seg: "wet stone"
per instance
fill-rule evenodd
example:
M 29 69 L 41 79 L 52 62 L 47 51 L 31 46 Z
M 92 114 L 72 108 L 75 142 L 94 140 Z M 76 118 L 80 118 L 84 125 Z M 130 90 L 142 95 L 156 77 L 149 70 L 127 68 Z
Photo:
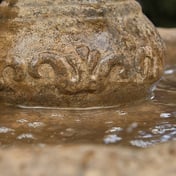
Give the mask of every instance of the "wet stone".
M 172 143 L 145 150 L 137 150 L 135 149 L 147 148 L 158 144 L 176 140 L 175 85 L 175 68 L 171 67 L 166 70 L 162 78 L 154 86 L 151 91 L 152 98 L 145 99 L 146 93 L 151 84 L 160 78 L 163 66 L 163 42 L 151 23 L 143 16 L 140 6 L 134 0 L 97 0 L 93 1 L 87 0 L 82 1 L 74 0 L 54 0 L 50 2 L 46 0 L 39 1 L 31 0 L 5 0 L 0 3 L 0 101 L 16 105 L 14 106 L 0 104 L 0 168 L 2 176 L 53 175 L 80 175 L 91 176 L 106 175 L 110 176 L 119 175 L 152 175 L 159 176 L 163 175 L 175 176 L 175 165 L 176 143 Z M 140 102 L 133 101 L 143 98 Z

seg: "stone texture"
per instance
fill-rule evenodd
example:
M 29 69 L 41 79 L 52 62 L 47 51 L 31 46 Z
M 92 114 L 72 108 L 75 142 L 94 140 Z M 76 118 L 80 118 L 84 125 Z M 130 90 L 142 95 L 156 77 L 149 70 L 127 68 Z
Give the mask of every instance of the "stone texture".
M 165 42 L 166 44 L 166 55 L 165 64 L 168 65 L 172 65 L 176 64 L 176 28 L 158 28 L 158 30 L 161 36 Z
M 154 27 L 142 13 L 141 8 L 138 3 L 132 0 L 120 0 L 116 1 L 112 0 L 106 1 L 102 0 L 88 1 L 90 0 L 72 1 L 55 0 L 51 2 L 46 0 L 39 1 L 31 0 L 3 0 L 0 6 L 0 16 L 1 20 L 0 27 L 0 96 L 1 100 L 9 103 L 28 105 L 39 105 L 48 106 L 71 107 L 106 106 L 133 101 L 145 96 L 149 86 L 159 78 L 162 71 L 163 63 L 163 42 Z
M 97 146 L 92 145 L 90 146 L 72 146 L 50 147 L 42 149 L 34 148 L 14 148 L 3 150 L 2 148 L 0 151 L 0 165 L 1 175 L 6 176 L 17 176 L 21 175 L 26 176 L 49 176 L 53 175 L 68 176 L 115 176 L 119 175 L 122 176 L 130 176 L 132 175 L 139 176 L 143 175 L 144 176 L 152 175 L 157 176 L 163 176 L 167 175 L 171 176 L 175 176 L 176 170 L 176 143 L 171 143 L 169 144 L 161 145 L 150 149 L 142 150 L 138 151 L 134 149 L 129 150 L 128 148 L 115 147 Z

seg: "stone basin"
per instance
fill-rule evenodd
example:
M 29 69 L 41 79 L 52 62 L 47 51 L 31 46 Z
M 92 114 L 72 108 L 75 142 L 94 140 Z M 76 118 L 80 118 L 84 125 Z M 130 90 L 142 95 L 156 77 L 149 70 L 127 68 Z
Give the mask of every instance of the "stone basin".
M 77 143 L 65 143 L 69 141 L 56 144 L 58 139 L 54 138 L 55 142 L 45 145 L 41 144 L 42 140 L 37 144 L 32 142 L 29 135 L 26 139 L 21 134 L 21 142 L 17 143 L 17 139 L 13 139 L 7 134 L 8 132 L 7 128 L 0 128 L 1 136 L 3 131 L 4 138 L 1 137 L 0 162 L 0 168 L 2 176 L 15 176 L 22 175 L 26 176 L 31 175 L 36 176 L 41 175 L 45 176 L 54 175 L 71 175 L 75 176 L 80 175 L 85 176 L 99 176 L 108 175 L 112 176 L 119 175 L 131 175 L 131 173 L 138 175 L 151 175 L 160 176 L 164 175 L 175 176 L 176 168 L 175 169 L 176 157 L 176 143 L 169 140 L 168 135 L 164 136 L 167 142 L 166 144 L 155 144 L 147 149 L 141 149 L 125 145 L 117 145 L 112 143 L 111 145 L 103 145 L 102 143 L 92 144 L 93 138 L 90 139 L 88 143 L 82 141 Z M 73 127 L 73 121 L 69 120 L 69 116 L 78 120 L 76 123 L 89 124 L 88 128 L 91 130 L 94 129 L 97 134 L 102 127 L 103 123 L 107 121 L 115 120 L 113 125 L 123 125 L 127 127 L 131 118 L 132 127 L 136 128 L 133 122 L 137 122 L 139 129 L 142 125 L 142 130 L 147 129 L 145 123 L 150 127 L 150 123 L 159 126 L 159 123 L 168 125 L 169 124 L 176 125 L 174 113 L 175 111 L 175 104 L 170 105 L 164 104 L 160 104 L 160 98 L 158 103 L 149 101 L 149 100 L 135 104 L 120 107 L 116 107 L 116 109 L 104 109 L 98 110 L 98 113 L 94 110 L 79 111 L 80 119 L 77 115 L 75 111 L 65 111 L 65 117 L 57 116 L 57 114 L 62 114 L 60 109 L 37 110 L 33 109 L 21 109 L 13 107 L 5 107 L 1 105 L 0 117 L 1 125 L 6 125 L 16 130 L 24 132 L 26 128 L 23 124 L 27 123 L 25 119 L 29 121 L 36 121 L 37 118 L 49 124 L 52 122 L 54 124 L 58 123 L 58 127 L 68 124 L 69 128 Z M 35 122 L 28 132 L 32 133 L 35 130 L 42 134 L 46 129 L 40 131 L 37 127 Z M 167 91 L 164 93 L 165 99 L 174 102 L 174 94 L 172 94 L 172 100 L 168 99 L 167 95 Z M 167 35 L 174 36 L 170 30 L 164 29 L 167 33 Z M 136 142 L 136 144 L 142 145 L 144 148 L 147 147 L 146 143 Z M 154 133 L 162 136 L 162 129 L 159 129 L 158 133 Z M 48 114 L 54 114 L 53 116 L 55 120 L 49 118 Z M 166 65 L 170 65 L 170 60 L 165 60 Z M 165 39 L 163 32 L 159 29 L 161 36 Z M 126 138 L 126 142 L 134 133 L 130 134 Z M 70 130 L 66 137 L 71 139 Z M 175 131 L 173 127 L 169 130 L 173 130 L 172 135 Z M 172 63 L 176 63 L 176 60 L 172 59 Z M 173 112 L 172 116 L 169 116 L 169 112 Z M 170 45 L 167 45 L 168 52 Z M 167 39 L 165 43 L 170 43 Z M 170 53 L 166 53 L 168 58 Z M 172 41 L 175 39 L 171 36 Z M 124 113 L 128 111 L 128 115 Z M 110 123 L 106 124 L 110 127 Z M 85 118 L 85 113 L 88 116 Z M 80 132 L 83 129 L 79 128 Z M 14 133 L 13 129 L 11 132 Z
M 21 108 L 10 105 L 0 104 L 0 147 L 0 165 L 1 175 L 6 176 L 18 176 L 20 175 L 27 176 L 31 175 L 36 176 L 48 176 L 52 175 L 71 176 L 96 176 L 137 175 L 151 175 L 160 176 L 164 175 L 175 176 L 176 170 L 176 143 L 170 141 L 175 140 L 175 128 L 176 124 L 175 119 L 175 81 L 174 76 L 175 72 L 175 68 L 171 69 L 167 67 L 161 80 L 151 88 L 148 98 L 143 97 L 140 101 L 124 104 L 106 109 L 105 108 L 97 109 L 79 109 L 71 110 L 53 107 L 47 108 L 35 107 L 34 109 L 30 107 Z M 20 101 L 16 99 L 17 95 L 12 95 L 11 91 L 2 93 L 6 89 L 7 85 L 12 88 L 25 88 L 21 85 L 27 86 L 25 82 L 14 79 L 15 68 L 19 68 L 18 65 L 14 66 L 8 65 L 2 73 L 10 78 L 2 80 L 1 98 L 5 101 L 7 95 L 7 102 L 14 103 L 18 102 L 26 105 L 24 98 L 24 92 L 20 97 Z M 159 29 L 160 33 L 167 45 L 167 58 L 165 61 L 165 65 L 175 64 L 174 53 L 176 49 L 171 43 L 175 42 L 174 34 L 175 30 Z M 111 128 L 118 125 L 124 129 L 128 129 L 123 137 L 123 142 L 118 146 L 120 138 L 117 136 L 114 144 L 112 138 L 108 139 L 109 144 L 96 141 L 103 132 L 105 123 L 109 129 L 114 135 L 118 135 L 112 131 L 121 129 Z M 9 42 L 15 35 L 13 26 L 9 31 L 4 27 L 8 24 L 0 25 L 1 32 L 0 37 L 1 42 L 0 45 L 2 49 L 5 41 L 14 53 L 14 49 Z M 18 1 L 7 1 L 1 4 L 2 7 L 11 8 Z M 148 133 L 151 129 L 154 135 L 155 140 L 147 134 L 140 133 L 134 134 L 136 128 L 138 132 L 145 129 Z M 47 65 L 39 69 L 42 76 L 46 68 L 53 73 L 52 68 Z M 57 133 L 56 129 L 62 128 L 66 130 L 67 126 L 71 129 L 63 131 L 67 133 Z M 14 10 L 8 12 L 6 18 L 10 18 L 12 14 L 17 15 Z M 94 137 L 82 132 L 88 129 L 90 134 L 94 130 Z M 76 123 L 78 132 L 77 134 L 72 129 Z M 9 38 L 4 39 L 4 33 L 8 33 Z M 6 58 L 6 50 L 0 54 Z M 133 139 L 133 147 L 127 143 Z M 139 149 L 140 146 L 150 149 Z M 33 12 L 37 15 L 41 15 L 36 11 Z M 19 34 L 16 40 L 21 39 Z M 52 136 L 48 131 L 54 132 Z M 84 141 L 81 134 L 85 136 Z M 10 2 L 10 7 L 8 7 L 8 2 Z M 77 103 L 75 107 L 80 107 Z M 79 138 L 74 138 L 78 134 Z M 67 139 L 60 142 L 63 138 Z M 151 127 L 157 127 L 152 130 Z M 8 25 L 16 25 L 10 23 Z M 153 79 L 151 83 L 157 79 Z M 47 123 L 50 127 L 46 127 Z M 165 128 L 161 128 L 164 124 Z M 142 141 L 140 137 L 144 137 Z M 61 138 L 62 134 L 65 137 Z M 159 144 L 166 142 L 166 144 Z
M 167 51 L 166 60 L 165 58 L 166 65 L 175 65 L 176 61 L 175 63 L 176 57 L 176 49 L 175 51 L 176 45 L 176 28 L 158 28 L 158 30 L 160 34 L 164 40 L 167 46 L 167 48 L 166 46 Z

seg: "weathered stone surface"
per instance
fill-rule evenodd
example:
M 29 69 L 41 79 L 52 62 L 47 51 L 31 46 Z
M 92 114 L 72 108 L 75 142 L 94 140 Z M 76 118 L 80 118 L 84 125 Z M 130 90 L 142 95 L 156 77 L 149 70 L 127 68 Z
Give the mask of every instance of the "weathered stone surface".
M 158 30 L 161 36 L 164 40 L 166 44 L 166 55 L 165 64 L 168 65 L 172 65 L 176 64 L 176 28 L 158 28 Z
M 26 176 L 49 176 L 53 175 L 66 176 L 115 176 L 119 175 L 122 176 L 130 176 L 132 175 L 139 176 L 143 175 L 144 176 L 152 175 L 157 176 L 163 176 L 167 175 L 171 176 L 175 176 L 176 170 L 176 143 L 169 143 L 171 144 L 161 145 L 150 149 L 138 151 L 126 148 L 115 147 L 95 146 L 72 146 L 50 147 L 42 149 L 33 148 L 27 149 L 19 148 L 0 150 L 0 165 L 1 175 L 6 176 L 17 176 L 21 175 Z
M 0 6 L 0 79 L 0 97 L 2 101 L 18 104 L 69 107 L 78 107 L 99 106 L 112 105 L 131 101 L 144 97 L 149 86 L 160 77 L 163 65 L 163 42 L 154 27 L 142 13 L 141 8 L 138 3 L 132 0 L 123 0 L 113 1 L 97 0 L 93 1 L 85 0 L 78 1 L 78 0 L 71 1 L 55 0 L 51 2 L 44 0 L 40 1 L 30 0 L 3 0 Z

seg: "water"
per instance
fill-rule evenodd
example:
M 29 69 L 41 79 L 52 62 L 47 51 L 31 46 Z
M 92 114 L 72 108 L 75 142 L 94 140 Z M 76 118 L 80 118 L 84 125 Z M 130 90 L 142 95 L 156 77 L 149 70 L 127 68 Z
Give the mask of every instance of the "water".
M 77 144 L 94 144 L 117 145 L 145 148 L 152 146 L 156 144 L 176 140 L 176 67 L 165 68 L 166 69 L 162 78 L 156 84 L 152 86 L 149 98 L 132 104 L 119 107 L 115 107 L 103 109 L 72 110 L 58 109 L 27 109 L 16 107 L 1 105 L 0 108 L 0 146 L 2 147 L 28 145 L 33 145 L 43 147 L 50 145 Z

